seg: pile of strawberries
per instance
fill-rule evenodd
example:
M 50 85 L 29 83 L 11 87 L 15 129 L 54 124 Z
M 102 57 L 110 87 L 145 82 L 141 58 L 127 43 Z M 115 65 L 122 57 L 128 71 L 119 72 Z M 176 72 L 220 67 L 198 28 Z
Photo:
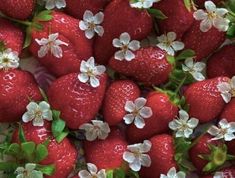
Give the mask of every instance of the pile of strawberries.
M 235 19 L 235 0 L 84 0 L 0 0 L 0 157 L 0 178 L 146 178 L 235 178 Z M 29 67 L 30 60 L 37 64 L 36 68 Z

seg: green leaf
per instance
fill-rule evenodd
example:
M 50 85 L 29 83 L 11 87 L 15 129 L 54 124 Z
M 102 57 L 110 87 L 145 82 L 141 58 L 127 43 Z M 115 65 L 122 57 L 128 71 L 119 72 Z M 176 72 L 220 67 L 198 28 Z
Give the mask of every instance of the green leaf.
M 18 166 L 19 165 L 13 162 L 0 162 L 0 171 L 10 172 L 14 172 L 17 168 Z
M 163 12 L 157 9 L 151 8 L 146 10 L 148 11 L 148 13 L 152 15 L 154 17 L 158 19 L 159 19 L 163 20 L 167 18 L 166 14 L 165 16 Z
M 48 21 L 52 19 L 54 17 L 51 15 L 52 11 L 50 10 L 43 10 L 45 11 L 41 11 L 36 17 L 36 20 L 39 21 Z
M 18 133 L 20 142 L 22 143 L 26 142 L 26 139 L 24 134 L 23 129 L 21 125 L 19 125 L 19 129 Z
M 35 155 L 36 162 L 39 162 L 45 159 L 48 155 L 48 150 L 46 146 L 42 144 L 38 144 L 40 145 L 37 145 Z
M 52 110 L 53 118 L 54 119 L 60 119 L 60 116 L 61 112 L 57 110 Z
M 60 134 L 65 128 L 65 121 L 64 121 L 60 119 L 54 119 L 52 123 L 52 132 L 54 137 L 57 137 L 59 134 L 60 136 Z
M 6 153 L 6 154 L 15 155 L 19 154 L 21 149 L 20 148 L 19 144 L 15 143 L 14 143 L 10 145 Z
M 36 168 L 37 170 L 42 172 L 44 174 L 49 176 L 53 175 L 53 174 L 55 171 L 55 166 L 53 165 L 41 165 L 37 164 Z
M 191 11 L 192 3 L 191 5 L 191 0 L 184 0 L 185 7 L 186 7 L 188 11 Z
M 34 153 L 36 145 L 34 142 L 25 142 L 21 144 L 21 148 L 24 154 L 30 157 L 32 157 L 30 156 Z
M 58 143 L 61 143 L 59 142 L 63 141 L 64 138 L 68 136 L 67 135 L 70 133 L 67 131 L 63 132 L 62 132 L 55 138 Z
M 190 49 L 185 49 L 187 50 L 183 50 L 176 58 L 176 60 L 179 60 L 177 61 L 182 60 L 186 60 L 184 59 L 195 57 L 196 55 L 195 51 L 194 51 Z
M 112 170 L 108 170 L 106 173 L 106 178 L 114 178 L 114 171 Z
M 235 24 L 231 24 L 229 28 L 230 29 L 228 29 L 226 34 L 228 38 L 234 38 L 235 36 Z
M 175 65 L 175 57 L 173 56 L 167 55 L 167 60 L 170 64 Z
M 125 178 L 125 171 L 122 169 L 115 169 L 114 172 L 114 178 Z

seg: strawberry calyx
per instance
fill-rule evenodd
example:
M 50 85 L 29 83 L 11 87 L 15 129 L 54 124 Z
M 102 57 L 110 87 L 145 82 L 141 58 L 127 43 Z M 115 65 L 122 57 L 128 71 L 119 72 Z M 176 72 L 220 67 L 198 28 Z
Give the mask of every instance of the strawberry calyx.
M 55 170 L 55 166 L 53 164 L 49 165 L 41 165 L 40 162 L 47 158 L 48 154 L 48 149 L 47 149 L 49 142 L 49 140 L 47 140 L 41 144 L 37 144 L 31 141 L 27 141 L 24 135 L 24 133 L 21 125 L 20 124 L 18 135 L 19 143 L 3 142 L 5 143 L 0 144 L 0 152 L 3 158 L 4 157 L 9 157 L 8 161 L 2 162 L 0 162 L 0 171 L 4 171 L 4 174 L 9 176 L 10 177 L 15 175 L 16 173 L 15 172 L 18 167 L 24 167 L 26 164 L 31 163 L 36 165 L 35 170 L 40 171 L 42 174 L 50 176 L 53 175 L 53 174 Z
M 131 170 L 130 169 L 126 171 L 122 168 L 116 168 L 118 169 L 114 169 L 108 170 L 106 172 L 106 178 L 124 178 L 128 177 L 135 178 L 139 178 L 139 174 L 138 173 Z
M 208 148 L 210 149 L 210 154 L 209 154 L 198 155 L 201 159 L 209 161 L 205 167 L 203 168 L 203 172 L 213 172 L 217 170 L 223 166 L 227 161 L 234 160 L 235 158 L 235 156 L 227 154 L 227 148 L 226 144 L 221 144 L 223 145 L 216 146 L 212 144 L 208 144 Z

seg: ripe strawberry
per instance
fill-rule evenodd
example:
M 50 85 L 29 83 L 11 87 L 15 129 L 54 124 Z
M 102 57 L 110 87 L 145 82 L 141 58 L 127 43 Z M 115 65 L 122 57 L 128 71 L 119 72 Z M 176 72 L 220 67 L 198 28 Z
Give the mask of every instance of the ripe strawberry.
M 10 17 L 23 20 L 28 18 L 32 13 L 34 9 L 35 3 L 37 1 L 33 0 L 26 0 L 22 1 L 18 0 L 10 0 L 4 1 L 6 0 L 0 0 L 0 11 Z
M 95 57 L 99 63 L 104 64 L 108 63 L 108 61 L 112 56 L 117 49 L 113 47 L 112 43 L 113 39 L 119 37 L 120 33 L 126 32 L 130 35 L 132 40 L 142 40 L 151 32 L 152 28 L 152 19 L 150 15 L 144 10 L 135 9 L 130 7 L 128 0 L 114 0 L 105 8 L 104 15 L 104 21 L 102 25 L 105 31 L 103 36 L 96 39 L 95 44 L 95 50 L 94 48 Z M 105 50 L 103 49 L 105 45 Z
M 204 8 L 204 3 L 205 5 L 206 0 L 196 0 L 195 2 L 198 7 L 200 8 Z M 223 0 L 210 0 L 216 4 L 218 4 Z
M 126 149 L 127 145 L 127 143 L 125 139 L 119 130 L 115 128 L 112 128 L 111 132 L 108 137 L 104 140 L 97 140 L 92 142 L 86 141 L 84 142 L 85 156 L 86 162 L 95 164 L 96 165 L 98 169 L 113 169 L 121 167 L 123 162 L 123 157 L 122 159 L 123 154 Z
M 175 0 L 166 0 L 155 3 L 154 6 L 155 8 L 161 10 L 167 17 L 166 19 L 162 20 L 158 20 L 158 25 L 161 32 L 161 33 L 174 32 L 177 34 L 177 38 L 181 38 L 185 32 L 189 29 L 193 22 L 193 15 L 185 6 L 183 1 Z
M 148 167 L 142 167 L 140 173 L 141 178 L 155 178 L 160 177 L 160 174 L 164 174 L 166 175 L 170 168 L 171 169 L 173 167 L 177 168 L 176 161 L 175 163 L 174 156 L 174 151 L 173 140 L 172 136 L 165 134 L 161 134 L 163 135 L 158 135 L 151 138 L 150 140 L 152 144 L 152 146 L 150 152 L 146 153 L 150 156 L 151 160 L 151 166 L 147 168 Z
M 227 119 L 228 122 L 235 122 L 235 111 L 234 113 L 235 109 L 235 99 L 233 99 L 227 104 L 226 105 L 223 110 L 220 116 L 221 120 L 222 119 L 224 118 Z
M 218 146 L 222 144 L 220 141 L 210 140 L 213 138 L 208 134 L 205 135 L 201 136 L 197 143 L 191 148 L 189 153 L 190 155 L 191 160 L 193 164 L 196 168 L 199 173 L 202 173 L 203 169 L 208 163 L 210 161 L 201 158 L 199 155 L 209 155 L 213 152 L 212 151 L 210 148 L 211 146 L 209 145 Z M 224 160 L 224 156 L 221 151 L 222 150 L 218 150 L 216 151 L 218 152 L 214 151 L 213 159 L 214 157 L 213 163 L 218 164 L 221 162 L 226 161 Z M 226 158 L 226 155 L 225 156 Z M 216 162 L 217 161 L 219 162 Z
M 54 174 L 51 176 L 47 176 L 45 177 L 56 178 L 58 177 L 63 178 L 67 178 L 68 176 L 72 171 L 76 163 L 76 158 L 77 160 L 78 153 L 75 148 L 66 137 L 61 143 L 57 143 L 55 139 L 53 137 L 51 131 L 51 125 L 50 123 L 46 121 L 42 127 L 36 127 L 32 125 L 32 123 L 23 124 L 22 127 L 27 141 L 32 141 L 38 144 L 42 143 L 49 139 L 48 151 L 48 155 L 46 159 L 41 162 L 40 163 L 40 164 L 45 165 L 54 164 L 56 168 Z M 19 143 L 18 136 L 18 131 L 17 129 L 13 137 L 13 143 L 15 142 Z
M 156 92 L 151 92 L 147 97 L 147 102 L 146 106 L 150 107 L 152 110 L 153 114 L 150 118 L 146 119 L 145 120 L 145 127 L 142 129 L 138 129 L 134 124 L 130 125 L 127 129 L 127 136 L 129 141 L 133 143 L 135 142 L 139 142 L 145 139 L 147 139 L 151 137 L 156 134 L 166 133 L 169 129 L 168 125 L 170 121 L 174 119 L 176 117 L 178 113 L 178 109 L 176 105 L 171 101 L 170 100 L 168 95 L 164 93 Z
M 186 102 L 189 106 L 189 115 L 198 119 L 202 123 L 204 123 L 212 120 L 218 116 L 221 112 L 223 109 L 225 105 L 225 103 L 221 96 L 219 90 L 218 92 L 217 85 L 221 82 L 227 81 L 230 79 L 226 77 L 217 77 L 219 78 L 215 78 L 206 80 L 199 82 L 194 83 L 189 86 L 184 94 L 186 98 Z
M 0 122 L 12 122 L 19 121 L 21 118 L 26 109 L 26 107 L 30 101 L 31 100 L 38 101 L 42 99 L 38 86 L 35 80 L 31 74 L 25 71 L 23 71 L 15 69 L 10 69 L 8 70 L 1 70 L 0 73 Z
M 210 78 L 212 78 L 220 76 L 226 76 L 230 78 L 232 78 L 235 74 L 235 69 L 234 71 L 235 65 L 235 58 L 234 60 L 235 52 L 235 45 L 228 45 L 223 47 L 219 50 L 219 51 L 213 54 L 209 59 L 207 65 L 207 76 Z
M 215 28 L 214 27 L 207 32 L 202 32 L 200 29 L 200 22 L 198 21 L 194 21 L 194 22 L 189 30 L 184 34 L 182 42 L 183 41 L 185 45 L 186 50 L 187 49 L 191 49 L 195 51 L 196 53 L 196 58 L 194 58 L 198 61 L 201 61 L 202 59 L 207 57 L 219 47 L 224 42 L 225 38 L 225 34 L 224 32 L 220 32 Z
M 4 19 L 0 18 L 0 24 L 1 28 L 0 29 L 0 42 L 3 42 L 6 48 L 11 48 L 11 49 L 19 54 L 21 53 L 23 45 L 23 33 L 19 28 L 15 26 L 10 22 Z
M 55 10 L 52 14 L 53 18 L 52 20 L 45 22 L 41 22 L 43 26 L 43 31 L 33 30 L 32 35 L 32 42 L 30 48 L 30 50 L 32 53 L 39 61 L 42 64 L 51 72 L 57 76 L 61 76 L 70 73 L 78 71 L 80 66 L 81 60 L 87 59 L 92 56 L 92 41 L 87 39 L 84 34 L 84 32 L 79 29 L 79 22 L 78 20 L 67 15 L 61 12 L 55 12 Z M 39 46 L 35 39 L 39 39 L 46 38 L 48 39 L 48 35 L 52 34 L 55 33 L 59 33 L 58 39 L 68 44 L 68 46 L 64 45 L 59 46 L 62 48 L 63 54 L 62 58 L 57 58 L 49 52 L 48 52 L 46 56 L 41 58 L 38 57 L 38 52 L 41 46 Z
M 54 81 L 48 90 L 48 94 L 49 102 L 53 108 L 57 109 L 57 110 L 61 111 L 61 117 L 65 120 L 68 127 L 72 129 L 78 129 L 80 125 L 86 123 L 95 118 L 96 115 L 100 108 L 105 92 L 107 78 L 106 74 L 100 75 L 100 86 L 96 88 L 91 87 L 89 84 L 83 83 L 78 80 L 78 73 L 71 73 L 60 78 Z
M 220 170 L 216 172 L 222 173 L 223 177 L 221 178 L 234 178 L 235 176 L 235 167 L 227 167 L 229 168 L 224 168 L 221 170 Z M 205 176 L 200 177 L 202 178 L 213 178 L 213 176 L 212 175 L 209 175 Z
M 102 10 L 103 10 L 104 6 L 107 5 L 110 0 L 95 0 L 97 1 L 91 0 L 85 0 L 87 1 L 81 0 L 66 0 L 66 12 L 74 17 L 79 19 L 83 19 L 83 15 L 86 10 L 90 10 L 91 11 L 95 14 Z
M 135 58 L 131 61 L 124 61 L 126 60 L 121 61 L 117 60 L 113 57 L 110 61 L 109 63 L 110 67 L 111 67 L 118 72 L 130 77 L 132 77 L 137 80 L 137 81 L 142 82 L 148 85 L 159 85 L 164 83 L 167 82 L 168 78 L 170 74 L 173 69 L 173 65 L 170 60 L 169 62 L 166 56 L 166 52 L 162 50 L 157 47 L 145 47 L 147 48 L 142 48 L 134 52 L 135 56 Z
M 110 125 L 116 125 L 122 121 L 124 116 L 126 113 L 125 108 L 124 108 L 127 101 L 133 101 L 140 96 L 140 91 L 137 85 L 133 82 L 129 80 L 125 80 L 121 81 L 116 81 L 111 84 L 106 92 L 105 97 L 103 108 L 103 114 L 106 122 Z

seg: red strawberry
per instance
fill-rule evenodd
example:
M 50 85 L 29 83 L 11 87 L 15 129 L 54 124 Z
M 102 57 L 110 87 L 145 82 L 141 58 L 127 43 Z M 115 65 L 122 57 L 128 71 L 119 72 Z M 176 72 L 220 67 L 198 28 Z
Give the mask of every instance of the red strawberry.
M 235 45 L 227 45 L 222 48 L 217 52 L 215 53 L 209 58 L 207 66 L 207 76 L 210 78 L 212 78 L 220 76 L 226 76 L 230 78 L 232 78 L 235 74 L 235 69 L 234 71 L 235 65 L 235 58 L 234 60 L 235 52 Z
M 78 20 L 67 15 L 61 12 L 52 12 L 53 18 L 51 21 L 43 22 L 44 29 L 42 31 L 34 30 L 32 33 L 32 43 L 30 47 L 30 50 L 35 57 L 51 72 L 57 76 L 61 76 L 70 73 L 78 71 L 80 66 L 81 60 L 85 60 L 92 56 L 92 41 L 86 38 L 84 32 L 79 29 L 79 22 Z M 40 39 L 44 38 L 48 39 L 49 34 L 59 33 L 58 39 L 68 44 L 68 46 L 64 45 L 59 46 L 62 48 L 63 54 L 62 58 L 57 58 L 49 52 L 45 57 L 39 58 L 38 56 L 38 52 L 41 46 L 35 41 L 36 39 L 40 40 Z
M 175 0 L 163 0 L 165 1 L 161 1 L 154 4 L 154 8 L 161 10 L 167 17 L 166 19 L 162 20 L 158 20 L 159 30 L 160 28 L 161 33 L 174 32 L 177 34 L 177 38 L 181 38 L 185 32 L 189 29 L 193 22 L 193 15 L 185 6 L 183 1 Z
M 207 0 L 196 0 L 195 2 L 199 8 L 204 8 L 204 5 Z M 210 0 L 216 4 L 218 4 L 223 0 Z
M 134 125 L 129 126 L 127 130 L 127 136 L 129 141 L 133 143 L 134 142 L 139 142 L 145 139 L 147 139 L 151 137 L 156 134 L 166 133 L 169 129 L 168 125 L 170 121 L 171 121 L 176 117 L 178 113 L 178 109 L 176 105 L 171 101 L 170 100 L 167 94 L 162 93 L 158 92 L 152 92 L 146 97 L 147 101 L 146 106 L 150 107 L 152 110 L 153 114 L 150 118 L 146 119 L 145 120 L 145 126 L 143 129 L 139 129 Z
M 202 59 L 207 57 L 218 48 L 219 48 L 222 43 L 224 42 L 225 38 L 225 34 L 224 32 L 220 32 L 215 28 L 214 27 L 207 32 L 202 32 L 200 29 L 200 21 L 195 21 L 191 27 L 185 34 L 182 41 L 184 42 L 186 50 L 187 49 L 191 49 L 195 51 L 196 53 L 196 58 L 194 58 L 198 61 L 201 61 Z
M 11 48 L 11 49 L 19 54 L 21 53 L 23 45 L 23 32 L 17 27 L 12 24 L 8 21 L 1 18 L 0 19 L 0 27 L 1 25 L 0 32 L 0 42 L 3 42 L 6 48 Z M 3 4 L 5 4 L 4 2 Z
M 224 118 L 227 119 L 228 122 L 235 122 L 235 111 L 234 113 L 235 109 L 235 99 L 233 99 L 227 104 L 226 105 L 223 110 L 220 116 L 221 120 L 222 119 Z
M 9 16 L 13 18 L 20 19 L 27 19 L 32 13 L 34 9 L 35 3 L 37 1 L 33 0 L 22 0 L 24 1 L 18 0 L 0 0 L 0 11 L 1 11 L 8 16 Z
M 152 19 L 150 15 L 145 10 L 141 10 L 133 8 L 131 8 L 129 4 L 129 0 L 114 0 L 105 8 L 104 15 L 104 21 L 102 25 L 105 31 L 103 36 L 96 39 L 95 44 L 95 56 L 98 62 L 103 64 L 107 63 L 117 49 L 113 47 L 112 42 L 114 38 L 118 38 L 120 34 L 126 32 L 130 35 L 132 40 L 134 39 L 139 40 L 143 39 L 151 32 L 152 28 Z M 105 46 L 105 51 L 104 49 Z
M 210 155 L 212 151 L 209 145 L 211 145 L 218 146 L 222 144 L 220 141 L 210 140 L 213 138 L 209 135 L 207 134 L 202 136 L 201 136 L 197 143 L 191 148 L 189 153 L 190 155 L 191 160 L 193 164 L 197 169 L 197 171 L 201 173 L 203 169 L 207 164 L 209 161 L 203 159 L 198 156 L 201 155 Z M 213 152 L 216 154 L 212 157 L 216 160 L 213 161 L 218 161 L 218 163 L 221 161 L 223 161 L 224 157 L 218 157 L 221 156 L 225 156 L 221 154 L 221 151 L 217 151 L 219 152 Z
M 106 122 L 110 125 L 116 125 L 122 121 L 124 116 L 126 113 L 125 108 L 124 108 L 127 101 L 132 101 L 139 97 L 140 95 L 140 91 L 137 85 L 133 82 L 129 80 L 124 80 L 122 81 L 116 81 L 111 84 L 106 92 L 105 97 L 103 108 L 103 114 Z
M 221 173 L 220 176 L 222 174 L 223 177 L 220 178 L 234 178 L 235 176 L 235 167 L 231 167 L 227 168 L 223 168 L 222 170 L 217 171 L 218 173 L 216 174 Z M 205 176 L 200 177 L 202 178 L 213 178 L 213 176 L 212 175 L 209 175 Z
M 217 85 L 221 82 L 227 81 L 230 79 L 226 77 L 217 77 L 219 78 L 215 78 L 206 80 L 199 82 L 194 83 L 189 86 L 184 94 L 186 98 L 186 102 L 189 106 L 189 115 L 198 119 L 202 123 L 204 123 L 212 120 L 218 116 L 221 112 L 223 109 L 225 105 L 225 103 L 219 92 L 217 88 Z
M 38 86 L 35 80 L 31 74 L 25 71 L 23 71 L 15 69 L 10 69 L 8 70 L 1 70 L 0 73 L 0 122 L 12 122 L 19 121 L 21 118 L 26 109 L 26 107 L 30 101 L 31 100 L 38 101 L 42 99 Z
M 99 12 L 99 11 L 103 10 L 104 6 L 107 5 L 110 0 L 84 0 L 66 0 L 66 9 L 65 9 L 67 13 L 79 19 L 83 19 L 83 15 L 86 10 L 89 10 L 93 12 L 94 14 Z
M 146 48 L 142 48 L 134 52 L 135 56 L 135 58 L 131 61 L 124 61 L 126 60 L 120 61 L 115 59 L 114 57 L 110 59 L 109 65 L 115 70 L 127 76 L 132 77 L 140 82 L 142 82 L 148 85 L 159 85 L 164 83 L 167 82 L 168 78 L 170 74 L 173 69 L 173 64 L 171 64 L 171 61 L 168 61 L 166 56 L 166 52 L 162 50 L 157 47 L 148 47 Z
M 173 140 L 172 136 L 165 134 L 161 134 L 163 135 L 158 135 L 151 138 L 150 140 L 152 144 L 152 146 L 150 152 L 146 153 L 150 156 L 152 162 L 150 167 L 142 167 L 140 172 L 141 178 L 155 178 L 160 177 L 160 174 L 164 174 L 166 175 L 169 170 L 173 167 L 177 168 L 176 161 L 175 163 L 174 156 L 174 149 Z
M 96 115 L 100 108 L 105 92 L 107 78 L 106 74 L 100 75 L 100 86 L 96 88 L 91 87 L 89 84 L 80 82 L 78 78 L 78 73 L 71 73 L 60 78 L 54 81 L 48 90 L 48 94 L 49 102 L 53 108 L 57 109 L 57 110 L 61 111 L 61 117 L 65 120 L 68 127 L 72 129 L 78 129 L 82 123 L 86 123 L 93 119 Z
M 113 169 L 121 167 L 121 166 L 123 162 L 123 154 L 126 149 L 127 145 L 127 143 L 125 139 L 119 130 L 115 128 L 114 127 L 108 137 L 104 140 L 97 140 L 92 142 L 86 141 L 84 142 L 85 156 L 86 162 L 95 164 L 98 168 L 99 169 Z
M 45 177 L 56 178 L 58 177 L 63 178 L 67 178 L 68 176 L 72 171 L 76 163 L 76 161 L 78 154 L 75 148 L 66 137 L 61 143 L 57 143 L 55 139 L 53 137 L 51 131 L 51 125 L 49 122 L 45 122 L 43 127 L 36 127 L 32 125 L 32 123 L 23 124 L 22 127 L 27 141 L 32 141 L 38 144 L 42 143 L 49 139 L 48 151 L 48 155 L 47 158 L 40 163 L 41 164 L 45 165 L 54 164 L 56 168 L 54 174 L 51 176 L 47 176 Z M 18 130 L 14 133 L 13 142 L 19 142 L 18 137 Z

